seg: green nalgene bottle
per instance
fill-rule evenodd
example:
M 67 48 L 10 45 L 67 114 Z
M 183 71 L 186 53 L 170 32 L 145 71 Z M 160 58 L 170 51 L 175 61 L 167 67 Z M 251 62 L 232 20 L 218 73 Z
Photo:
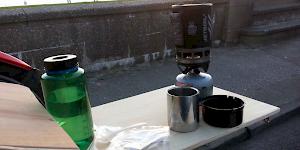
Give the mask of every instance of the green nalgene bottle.
M 46 72 L 42 75 L 41 79 L 42 87 L 46 105 L 46 108 L 53 117 L 58 124 L 64 129 L 77 145 L 81 149 L 87 149 L 91 143 L 93 139 L 93 126 L 89 100 L 87 92 L 86 85 L 84 70 L 78 66 L 78 61 L 76 55 L 61 55 L 57 56 L 54 56 L 44 59 L 44 64 Z

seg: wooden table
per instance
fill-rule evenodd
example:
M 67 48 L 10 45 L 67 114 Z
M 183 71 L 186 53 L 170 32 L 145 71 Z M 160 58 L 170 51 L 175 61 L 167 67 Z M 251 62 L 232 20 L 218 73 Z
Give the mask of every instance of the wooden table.
M 0 82 L 0 149 L 64 149 L 77 149 L 77 147 L 71 139 L 53 120 L 41 104 L 37 100 L 31 91 L 26 87 L 19 85 Z
M 167 90 L 171 87 L 166 87 L 160 89 L 124 99 L 99 106 L 92 108 L 93 120 L 96 125 L 123 126 L 123 127 L 142 122 L 148 123 L 148 125 L 152 125 L 167 126 L 167 103 L 166 96 Z M 234 93 L 218 88 L 214 88 L 213 95 L 218 95 L 222 94 L 234 96 L 241 98 L 245 102 L 243 123 L 237 127 L 231 128 L 221 128 L 213 127 L 208 125 L 202 120 L 200 120 L 200 124 L 198 129 L 196 131 L 187 133 L 181 133 L 170 131 L 169 141 L 170 141 L 170 150 L 185 149 L 192 149 L 211 142 L 215 140 L 226 136 L 240 129 L 251 125 L 255 123 L 271 116 L 279 112 L 280 108 L 271 105 Z

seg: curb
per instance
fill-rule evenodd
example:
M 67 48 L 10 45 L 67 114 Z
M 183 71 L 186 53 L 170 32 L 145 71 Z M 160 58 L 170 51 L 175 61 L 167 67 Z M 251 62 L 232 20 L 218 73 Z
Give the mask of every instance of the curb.
M 213 149 L 220 150 L 224 147 L 238 143 L 244 141 L 248 139 L 255 138 L 255 136 L 264 130 L 270 127 L 286 120 L 291 116 L 295 114 L 299 111 L 300 111 L 300 105 L 299 101 L 300 99 L 297 99 L 281 106 L 280 107 L 281 111 L 277 114 L 269 118 L 256 123 L 248 127 L 244 128 L 241 129 L 223 138 L 221 138 L 217 140 L 207 144 L 199 147 L 198 150 L 209 150 Z

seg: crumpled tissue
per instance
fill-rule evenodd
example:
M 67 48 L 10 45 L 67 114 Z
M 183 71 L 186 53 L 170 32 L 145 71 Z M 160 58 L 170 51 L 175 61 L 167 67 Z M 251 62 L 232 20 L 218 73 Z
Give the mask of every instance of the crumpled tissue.
M 91 150 L 169 150 L 169 144 L 168 140 L 169 132 L 169 126 L 149 126 L 145 123 L 139 123 L 124 128 L 120 127 L 110 126 L 94 126 L 96 131 L 95 132 L 95 137 L 93 142 L 90 147 Z

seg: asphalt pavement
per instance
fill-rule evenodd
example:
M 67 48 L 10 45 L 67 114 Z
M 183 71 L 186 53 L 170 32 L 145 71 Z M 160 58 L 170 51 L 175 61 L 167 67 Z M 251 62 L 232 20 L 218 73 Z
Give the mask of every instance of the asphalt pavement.
M 256 135 L 246 140 L 242 141 L 238 143 L 236 142 L 222 146 L 219 147 L 215 150 L 300 150 L 300 109 L 291 115 L 280 121 L 270 125 L 270 126 Z
M 243 45 L 239 45 L 232 47 L 228 47 L 214 48 L 211 52 L 212 57 L 208 73 L 211 74 L 214 80 L 214 86 L 240 94 L 280 107 L 281 111 L 277 117 L 285 118 L 290 116 L 289 112 L 299 108 L 300 104 L 300 36 L 295 38 L 277 42 L 271 44 L 253 47 Z M 167 59 L 149 63 L 103 71 L 88 73 L 88 86 L 92 107 L 146 92 L 174 84 L 176 75 L 180 73 L 177 67 L 174 59 Z M 283 124 L 274 125 L 275 128 L 264 127 L 264 130 L 259 130 L 263 135 L 256 134 L 251 138 L 246 138 L 246 145 L 231 147 L 226 146 L 227 149 L 237 149 L 242 148 L 247 149 L 265 149 L 263 140 L 256 140 L 260 137 L 270 139 L 269 142 L 274 144 L 270 149 L 275 148 L 276 143 L 275 136 L 281 136 L 286 142 L 280 142 L 281 146 L 276 146 L 282 149 L 294 148 L 299 149 L 297 142 L 289 143 L 290 139 L 284 137 L 290 137 L 300 143 L 300 137 L 295 132 L 294 136 L 290 136 L 290 132 L 284 132 L 284 127 L 287 127 L 291 132 L 293 127 L 300 126 L 299 117 L 296 116 L 284 121 L 276 121 Z M 250 132 L 256 133 L 254 129 L 261 125 L 259 125 L 250 130 Z M 277 135 L 273 130 L 282 129 Z M 233 145 L 239 145 L 237 142 Z

